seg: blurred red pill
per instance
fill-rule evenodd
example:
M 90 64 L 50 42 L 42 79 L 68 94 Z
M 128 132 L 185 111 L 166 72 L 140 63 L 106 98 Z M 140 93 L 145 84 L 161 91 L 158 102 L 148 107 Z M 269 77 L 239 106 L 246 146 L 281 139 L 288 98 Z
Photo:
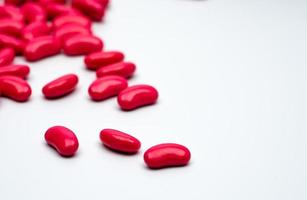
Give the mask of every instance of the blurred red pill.
M 15 76 L 5 75 L 4 76 L 0 76 L 0 94 L 3 96 L 7 97 L 16 101 L 23 102 L 28 100 L 31 94 L 31 88 L 29 84 L 23 79 L 19 77 Z
M 54 37 L 50 36 L 42 36 L 37 38 L 36 38 L 27 43 L 27 44 L 24 51 L 24 55 L 27 61 L 35 61 L 48 57 L 55 55 L 60 53 L 61 49 L 60 43 Z
M 51 30 L 51 29 L 46 22 L 42 22 L 38 21 L 37 22 L 33 22 L 28 25 L 23 29 L 22 34 L 23 39 L 27 41 L 30 41 L 36 38 L 41 36 L 45 36 L 49 34 Z
M 11 65 L 1 66 L 0 69 L 0 76 L 8 75 L 12 76 L 16 76 L 25 79 L 27 77 L 30 72 L 30 68 L 26 65 L 23 65 L 13 64 Z
M 18 6 L 25 2 L 25 0 L 4 0 L 5 5 L 6 4 Z
M 19 37 L 21 34 L 22 30 L 24 26 L 23 22 L 12 19 L 0 19 L 0 33 L 13 36 Z
M 105 8 L 107 8 L 108 4 L 109 6 L 110 1 L 108 0 L 94 0 L 100 4 Z
M 36 0 L 37 3 L 44 7 L 50 4 L 55 4 L 53 3 L 61 4 L 65 4 L 66 2 L 66 0 Z
M 36 3 L 31 2 L 27 2 L 21 7 L 21 11 L 23 14 L 26 22 L 29 23 L 39 21 L 41 21 L 45 22 L 47 19 L 46 11 L 40 5 Z
M 13 61 L 15 57 L 15 53 L 13 49 L 11 48 L 2 48 L 4 49 L 0 49 L 0 67 L 6 65 L 11 64 Z
M 91 70 L 96 70 L 100 68 L 101 67 L 120 62 L 124 59 L 124 54 L 118 51 L 106 51 L 104 52 L 96 52 L 88 55 L 84 58 L 84 62 L 85 62 L 87 68 Z
M 117 63 L 109 65 L 99 68 L 96 72 L 96 76 L 98 77 L 102 77 L 110 75 L 115 75 L 120 76 L 125 78 L 129 78 L 130 77 L 134 74 L 136 67 L 134 63 L 128 62 L 121 62 Z
M 73 131 L 63 126 L 55 126 L 50 128 L 46 131 L 46 132 L 44 137 L 48 145 L 49 145 L 56 149 L 56 150 L 60 155 L 69 157 L 74 155 L 77 151 L 79 146 L 79 143 L 77 138 Z
M 131 110 L 144 106 L 148 105 L 153 104 L 157 101 L 158 97 L 158 91 L 153 87 L 149 85 L 136 85 L 127 88 L 121 92 L 119 94 L 117 100 L 120 107 L 124 110 Z
M 100 133 L 100 139 L 103 144 L 109 148 L 113 150 L 118 151 L 124 153 L 128 153 L 130 154 L 137 153 L 141 146 L 141 142 L 136 138 L 130 135 L 120 131 L 112 129 L 103 129 Z
M 19 21 L 23 21 L 24 19 L 24 17 L 19 8 L 16 7 L 11 5 L 3 5 L 1 6 L 0 4 L 0 19 L 7 18 L 13 19 Z
M 77 24 L 66 24 L 57 29 L 54 33 L 55 38 L 60 41 L 62 45 L 63 45 L 65 41 L 72 37 L 72 36 L 80 34 L 84 35 L 88 34 L 89 35 L 91 34 L 91 30 L 82 26 L 81 26 Z
M 56 17 L 53 21 L 53 28 L 56 29 L 66 24 L 77 24 L 81 26 L 83 26 L 90 29 L 91 27 L 91 21 L 87 17 L 80 15 L 72 14 L 68 14 L 70 15 L 61 15 Z
M 88 92 L 90 96 L 93 100 L 98 101 L 104 100 L 111 97 L 118 95 L 121 91 L 128 87 L 128 83 L 127 80 L 119 76 L 106 76 L 102 78 L 99 78 L 92 83 L 89 87 Z
M 56 17 L 61 15 L 72 14 L 82 14 L 78 10 L 66 5 L 57 3 L 51 3 L 47 5 L 46 4 L 45 8 L 47 15 L 49 19 L 52 19 Z
M 10 48 L 14 49 L 15 53 L 18 54 L 22 54 L 24 50 L 25 45 L 24 41 L 23 41 L 12 36 L 7 35 L 3 34 L 0 34 L 0 48 L 6 47 L 10 47 Z
M 171 143 L 166 143 L 164 144 L 160 144 L 152 147 L 147 150 L 144 154 L 144 160 L 148 167 L 151 168 L 156 169 L 168 167 L 181 166 L 187 165 L 191 157 L 190 151 L 185 146 L 177 144 Z
M 92 20 L 99 21 L 104 17 L 105 11 L 105 7 L 101 4 L 95 0 L 72 0 L 72 7 L 73 7 L 79 10 L 86 15 L 92 19 Z
M 74 56 L 75 55 L 84 55 L 99 51 L 101 51 L 103 47 L 103 43 L 102 40 L 97 37 L 90 35 L 86 35 L 82 34 L 80 35 L 76 35 L 66 40 L 63 45 L 63 50 L 66 55 Z
M 69 74 L 62 76 L 48 83 L 43 87 L 42 91 L 45 97 L 49 99 L 53 99 L 61 97 L 66 95 L 72 92 L 75 88 L 78 82 L 78 79 L 77 75 L 73 74 Z

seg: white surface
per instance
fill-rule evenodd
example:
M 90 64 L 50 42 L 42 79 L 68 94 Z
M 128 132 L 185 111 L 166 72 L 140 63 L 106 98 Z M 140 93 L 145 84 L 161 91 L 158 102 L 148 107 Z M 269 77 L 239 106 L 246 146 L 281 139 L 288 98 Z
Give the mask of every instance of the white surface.
M 113 0 L 105 24 L 95 24 L 95 33 L 104 39 L 106 49 L 122 50 L 127 55 L 127 59 L 136 63 L 138 67 L 137 74 L 129 84 L 144 83 L 155 85 L 161 91 L 158 105 L 124 113 L 119 110 L 115 99 L 95 104 L 88 99 L 87 88 L 95 77 L 94 73 L 85 70 L 81 57 L 68 58 L 62 55 L 31 64 L 31 76 L 29 80 L 33 88 L 33 95 L 28 103 L 16 103 L 2 97 L 0 103 L 0 200 L 27 199 L 32 200 L 79 199 L 143 199 L 258 200 L 307 200 L 307 162 L 306 157 L 307 143 L 306 126 L 307 70 L 307 0 L 260 0 L 256 1 L 238 0 L 209 0 L 205 1 L 189 0 Z M 148 147 L 163 142 L 177 142 L 188 146 L 193 154 L 189 167 L 153 171 L 146 169 L 141 155 Z M 59 157 L 56 152 L 46 146 L 43 137 L 45 131 L 52 125 L 64 125 L 74 130 L 79 138 L 80 148 L 76 157 L 69 159 Z M 100 145 L 98 135 L 102 128 L 115 128 L 132 134 L 142 140 L 142 152 L 134 156 L 119 155 L 107 150 Z M 44 100 L 40 92 L 43 85 L 57 76 L 72 72 L 80 75 L 80 84 L 76 92 L 65 98 L 54 101 Z M 15 62 L 24 63 L 21 58 Z

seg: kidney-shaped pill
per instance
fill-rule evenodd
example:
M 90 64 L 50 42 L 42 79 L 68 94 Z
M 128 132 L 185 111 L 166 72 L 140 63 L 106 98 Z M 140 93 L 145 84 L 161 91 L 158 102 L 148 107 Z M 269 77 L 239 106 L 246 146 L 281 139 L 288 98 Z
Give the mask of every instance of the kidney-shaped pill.
M 14 65 L 9 65 L 0 67 L 0 76 L 9 75 L 13 76 L 17 76 L 21 78 L 26 78 L 30 72 L 30 68 L 26 65 L 22 65 L 12 64 Z
M 16 54 L 22 54 L 24 50 L 25 45 L 24 41 L 23 41 L 12 36 L 7 35 L 3 34 L 0 34 L 0 48 L 7 47 L 13 48 Z
M 83 55 L 99 51 L 101 51 L 103 47 L 103 43 L 102 40 L 97 37 L 91 35 L 87 35 L 81 34 L 83 35 L 76 35 L 66 40 L 63 45 L 63 50 L 66 55 L 74 56 L 75 55 Z
M 22 34 L 23 39 L 25 39 L 27 41 L 33 40 L 33 39 L 41 36 L 45 36 L 49 34 L 51 30 L 47 23 L 46 22 L 42 22 L 38 21 L 37 22 L 33 22 L 28 25 L 23 29 Z
M 96 76 L 99 77 L 101 77 L 111 75 L 115 75 L 120 76 L 125 78 L 129 78 L 130 77 L 134 74 L 136 67 L 134 63 L 128 62 L 121 62 L 109 65 L 108 65 L 104 67 L 99 68 L 96 72 Z
M 123 132 L 117 130 L 111 129 L 103 129 L 100 133 L 100 139 L 103 144 L 109 148 L 113 150 L 118 151 L 124 153 L 136 153 L 140 149 L 141 143 L 139 140 L 132 136 Z
M 99 78 L 93 82 L 90 86 L 88 90 L 88 92 L 91 98 L 96 101 L 100 101 L 117 95 L 128 86 L 128 84 L 127 80 L 119 76 L 104 76 L 106 77 Z
M 25 58 L 29 61 L 35 61 L 48 57 L 58 54 L 61 52 L 61 47 L 60 42 L 56 40 L 53 36 L 42 36 L 37 38 L 36 38 L 28 42 L 25 48 L 24 53 Z
M 84 58 L 84 63 L 85 63 L 87 68 L 91 70 L 96 70 L 101 67 L 120 62 L 124 59 L 124 54 L 118 51 L 106 51 L 104 52 L 98 52 L 92 53 L 88 55 Z
M 57 152 L 61 155 L 67 157 L 73 156 L 76 152 L 78 150 L 79 144 L 78 140 L 74 132 L 67 128 L 63 126 L 56 126 L 49 128 L 46 132 L 44 137 L 48 145 L 49 145 L 56 149 Z
M 70 15 L 61 15 L 57 17 L 53 20 L 53 28 L 56 29 L 60 27 L 65 24 L 77 24 L 81 26 L 83 26 L 90 29 L 91 27 L 91 21 L 87 17 L 80 15 L 72 14 L 68 14 Z
M 72 7 L 73 7 L 79 10 L 83 13 L 91 18 L 92 20 L 99 21 L 104 17 L 105 11 L 105 7 L 101 4 L 95 0 L 72 0 Z
M 21 35 L 22 30 L 24 26 L 23 22 L 17 20 L 11 19 L 0 19 L 0 33 L 9 35 L 13 36 L 18 37 Z
M 15 53 L 13 49 L 11 48 L 2 48 L 4 49 L 0 49 L 0 66 L 8 65 L 8 64 L 12 63 L 15 57 Z
M 78 82 L 78 78 L 77 75 L 73 74 L 69 74 L 62 76 L 50 82 L 43 87 L 42 91 L 45 97 L 49 99 L 52 99 L 61 97 L 66 95 L 72 92 L 75 88 Z
M 55 3 L 51 3 L 47 5 L 46 4 L 45 9 L 47 13 L 49 19 L 50 18 L 52 19 L 56 17 L 61 15 L 72 14 L 82 14 L 79 11 L 69 6 L 63 5 L 65 4 Z
M 24 20 L 24 17 L 19 8 L 16 7 L 11 5 L 7 5 L 3 6 L 4 5 L 0 6 L 0 19 L 6 18 L 10 18 L 15 20 L 22 21 Z
M 54 33 L 55 38 L 57 39 L 61 42 L 62 46 L 66 40 L 75 35 L 81 34 L 86 35 L 86 34 L 90 35 L 91 34 L 91 30 L 82 26 L 81 26 L 77 24 L 66 24 L 57 29 Z
M 31 94 L 31 88 L 29 84 L 24 80 L 21 78 L 14 76 L 7 75 L 3 76 L 0 76 L 0 94 L 3 96 L 7 97 L 16 101 L 23 102 L 28 100 Z
M 164 144 L 160 144 L 152 147 L 147 150 L 144 154 L 144 160 L 148 167 L 151 168 L 156 169 L 160 168 L 178 166 L 182 166 L 187 165 L 191 157 L 190 151 L 185 146 L 178 144 L 170 143 L 166 143 Z
M 39 4 L 31 2 L 27 2 L 21 7 L 21 11 L 23 14 L 25 18 L 26 22 L 31 23 L 31 22 L 40 21 L 46 21 L 47 18 L 45 10 Z
M 121 92 L 119 94 L 117 99 L 118 103 L 123 110 L 131 110 L 144 106 L 148 105 L 153 104 L 157 101 L 158 97 L 158 91 L 153 87 L 149 85 L 136 85 L 127 88 Z

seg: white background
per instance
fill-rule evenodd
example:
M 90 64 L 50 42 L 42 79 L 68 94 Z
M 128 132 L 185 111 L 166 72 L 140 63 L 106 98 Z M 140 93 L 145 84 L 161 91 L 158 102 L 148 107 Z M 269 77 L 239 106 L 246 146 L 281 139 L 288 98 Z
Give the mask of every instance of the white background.
M 21 199 L 38 200 L 72 199 L 76 200 L 125 199 L 146 199 L 255 200 L 307 200 L 307 164 L 306 153 L 307 147 L 306 122 L 307 80 L 307 0 L 301 0 L 153 0 L 113 0 L 104 23 L 94 24 L 94 33 L 104 39 L 106 49 L 123 50 L 128 60 L 137 63 L 137 75 L 130 80 L 130 84 L 144 83 L 154 85 L 160 92 L 159 104 L 130 112 L 120 111 L 115 98 L 99 103 L 92 102 L 87 95 L 87 87 L 95 78 L 95 73 L 85 70 L 82 57 L 68 57 L 61 55 L 31 64 L 31 74 L 29 80 L 33 90 L 31 100 L 26 103 L 17 103 L 5 98 L 0 98 L 0 200 L 17 200 Z M 145 150 L 151 146 L 162 142 L 175 142 L 183 144 L 190 148 L 192 155 L 190 166 L 181 168 L 172 168 L 152 171 L 145 167 L 142 156 Z M 46 130 L 53 125 L 64 125 L 75 131 L 79 139 L 80 147 L 77 155 L 71 159 L 63 158 L 46 145 L 43 137 Z M 142 141 L 142 149 L 139 154 L 131 156 L 117 154 L 106 149 L 99 143 L 99 131 L 104 128 L 115 128 L 134 135 Z M 72 95 L 53 101 L 44 100 L 40 89 L 47 82 L 61 75 L 72 72 L 79 74 L 80 84 Z M 26 63 L 20 57 L 14 63 Z

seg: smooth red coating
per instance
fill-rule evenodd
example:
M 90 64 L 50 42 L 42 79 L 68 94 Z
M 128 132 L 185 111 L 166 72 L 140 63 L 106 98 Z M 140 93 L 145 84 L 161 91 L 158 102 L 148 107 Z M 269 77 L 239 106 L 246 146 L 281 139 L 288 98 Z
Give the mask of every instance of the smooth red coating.
M 114 64 L 108 65 L 104 67 L 99 68 L 96 72 L 96 76 L 98 77 L 102 77 L 110 75 L 115 75 L 120 76 L 126 78 L 127 78 L 131 77 L 134 73 L 136 69 L 136 67 L 134 63 L 128 62 L 120 62 Z
M 83 26 L 90 29 L 91 27 L 91 21 L 87 17 L 80 15 L 72 14 L 68 14 L 70 15 L 63 15 L 56 17 L 53 21 L 53 28 L 56 29 L 64 25 L 65 24 L 77 24 L 81 26 Z
M 101 21 L 104 16 L 105 12 L 105 6 L 95 0 L 72 0 L 72 7 L 76 8 L 89 17 L 93 20 L 97 21 Z
M 99 78 L 94 81 L 89 87 L 88 92 L 90 96 L 93 100 L 98 101 L 104 100 L 111 97 L 118 95 L 121 91 L 128 87 L 128 83 L 127 80 L 119 76 L 104 76 L 106 77 Z
M 15 57 L 15 53 L 13 49 L 11 48 L 2 48 L 4 49 L 0 49 L 0 66 L 2 66 L 7 65 L 12 63 Z
M 46 22 L 42 22 L 38 21 L 37 22 L 33 22 L 28 25 L 24 28 L 22 32 L 22 36 L 24 40 L 29 41 L 33 40 L 33 39 L 41 36 L 45 36 L 49 34 L 51 31 L 51 29 Z
M 13 48 L 16 54 L 22 54 L 24 50 L 25 45 L 24 41 L 21 40 L 14 37 L 3 34 L 0 34 L 0 48 L 7 47 Z
M 47 13 L 48 18 L 52 19 L 56 17 L 61 15 L 72 14 L 80 14 L 82 13 L 78 10 L 69 6 L 63 5 L 65 4 L 55 3 L 51 3 L 47 5 L 46 4 L 45 9 Z
M 23 4 L 25 0 L 4 0 L 5 5 L 6 4 L 18 6 L 22 4 L 22 2 Z
M 9 35 L 19 37 L 24 26 L 23 22 L 17 20 L 6 18 L 8 19 L 0 19 L 0 33 Z
M 65 41 L 64 40 L 63 49 L 64 53 L 67 55 L 73 56 L 74 55 L 84 55 L 99 51 L 101 51 L 103 47 L 103 43 L 101 39 L 97 37 L 91 35 L 87 35 L 81 34 L 82 35 L 77 35 L 70 38 Z
M 24 17 L 19 8 L 16 7 L 11 5 L 2 5 L 4 6 L 0 6 L 0 19 L 7 18 L 13 19 L 19 21 L 23 21 L 24 19 Z
M 21 7 L 21 11 L 23 14 L 25 18 L 25 21 L 29 23 L 39 21 L 46 21 L 47 19 L 46 11 L 40 5 L 36 3 L 31 2 L 27 2 Z
M 49 145 L 56 149 L 57 152 L 62 156 L 68 157 L 72 156 L 77 152 L 79 145 L 78 139 L 77 138 L 73 131 L 63 126 L 53 126 L 47 130 L 44 136 L 47 143 Z
M 94 0 L 99 3 L 105 8 L 107 8 L 110 2 L 109 0 Z
M 77 24 L 66 24 L 57 29 L 54 33 L 55 38 L 61 42 L 61 43 L 63 47 L 65 41 L 69 39 L 71 37 L 75 35 L 81 34 L 84 35 L 88 34 L 89 35 L 91 34 L 91 30 L 82 26 L 81 26 Z
M 24 79 L 25 78 L 27 77 L 30 72 L 30 68 L 26 65 L 20 65 L 12 64 L 14 65 L 9 65 L 0 67 L 0 76 L 9 75 L 13 76 L 17 76 Z
M 111 129 L 103 129 L 100 133 L 100 139 L 103 144 L 109 148 L 113 150 L 118 151 L 124 153 L 128 153 L 130 154 L 137 153 L 141 146 L 141 142 L 136 138 L 128 134 L 117 130 Z
M 120 107 L 124 110 L 131 110 L 144 106 L 148 105 L 153 104 L 157 101 L 158 97 L 158 91 L 153 87 L 149 85 L 135 85 L 130 87 L 129 87 L 119 93 L 117 100 Z
M 56 4 L 54 3 L 59 4 L 65 4 L 66 2 L 66 0 L 36 0 L 39 5 L 40 3 L 40 5 L 45 7 L 46 6 L 50 5 L 51 4 Z
M 124 57 L 124 54 L 118 51 L 106 51 L 104 52 L 97 52 L 87 55 L 84 59 L 84 63 L 85 63 L 87 68 L 91 70 L 96 70 L 100 68 L 101 67 L 105 66 L 119 62 L 123 61 Z
M 6 75 L 4 76 L 0 76 L 0 94 L 3 96 L 7 97 L 16 101 L 23 102 L 28 100 L 31 94 L 31 88 L 29 84 L 23 79 L 19 77 L 15 76 Z
M 147 150 L 144 154 L 144 160 L 148 167 L 154 169 L 164 168 L 167 167 L 182 166 L 187 165 L 191 157 L 191 153 L 190 153 L 189 149 L 184 146 L 179 144 L 169 143 L 163 143 L 165 144 L 160 144 L 152 147 Z
M 43 87 L 42 92 L 46 98 L 51 99 L 59 98 L 60 97 L 64 96 L 72 92 L 75 88 L 78 82 L 78 78 L 77 75 L 73 74 L 69 74 L 62 76 L 48 83 Z
M 58 54 L 61 52 L 61 47 L 60 42 L 56 40 L 53 36 L 41 36 L 30 41 L 26 46 L 24 51 L 24 55 L 27 61 L 35 61 L 48 57 Z

